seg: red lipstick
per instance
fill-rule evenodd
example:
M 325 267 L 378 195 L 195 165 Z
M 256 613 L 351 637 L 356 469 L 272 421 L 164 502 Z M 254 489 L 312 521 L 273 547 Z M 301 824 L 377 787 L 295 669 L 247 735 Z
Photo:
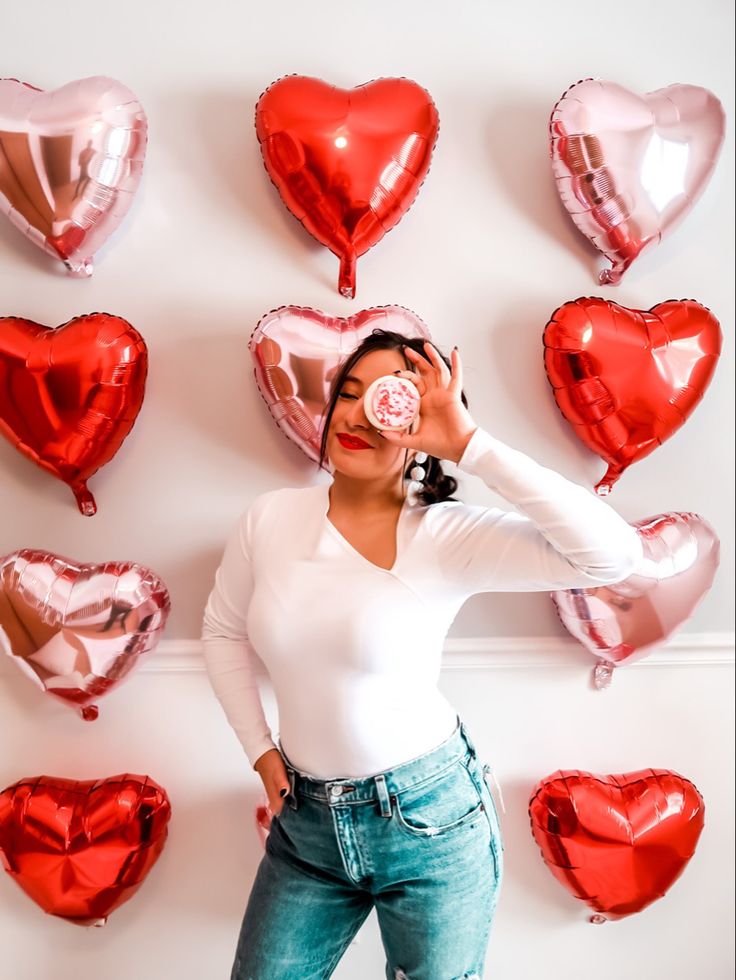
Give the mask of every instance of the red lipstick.
M 344 448 L 353 450 L 362 449 L 370 449 L 374 448 L 360 438 L 348 435 L 349 434 L 341 432 L 337 434 L 337 439 Z

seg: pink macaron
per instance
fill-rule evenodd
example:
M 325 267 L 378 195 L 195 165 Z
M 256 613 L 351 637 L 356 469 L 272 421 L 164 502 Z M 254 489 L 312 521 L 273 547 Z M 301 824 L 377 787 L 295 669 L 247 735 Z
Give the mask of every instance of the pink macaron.
M 420 396 L 418 389 L 410 380 L 392 375 L 385 375 L 376 379 L 368 388 L 364 395 L 364 407 L 367 418 L 376 429 L 398 430 L 409 426 L 419 412 Z

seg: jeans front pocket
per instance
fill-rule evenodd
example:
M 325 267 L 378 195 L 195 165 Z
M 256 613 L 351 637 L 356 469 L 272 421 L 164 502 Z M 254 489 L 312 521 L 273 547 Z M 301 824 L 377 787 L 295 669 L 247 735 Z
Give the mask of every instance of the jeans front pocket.
M 405 834 L 414 837 L 432 838 L 452 832 L 470 823 L 483 813 L 484 805 L 477 788 L 463 760 L 458 760 L 442 773 L 418 785 L 407 788 L 392 797 L 398 826 Z

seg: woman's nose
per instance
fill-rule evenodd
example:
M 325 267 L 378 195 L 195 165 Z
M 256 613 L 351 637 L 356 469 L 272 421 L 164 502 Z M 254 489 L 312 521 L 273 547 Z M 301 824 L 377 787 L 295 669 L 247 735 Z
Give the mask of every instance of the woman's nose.
M 351 403 L 348 415 L 348 421 L 353 425 L 359 424 L 370 428 L 370 424 L 365 412 L 365 408 L 363 400 L 361 396 Z

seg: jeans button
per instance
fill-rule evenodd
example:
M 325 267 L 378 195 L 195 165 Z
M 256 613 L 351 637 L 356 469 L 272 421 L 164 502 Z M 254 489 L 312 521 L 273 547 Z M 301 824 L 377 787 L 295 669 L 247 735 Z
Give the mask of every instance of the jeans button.
M 339 785 L 331 787 L 331 794 L 334 796 L 339 796 L 341 795 L 343 791 L 343 787 Z

